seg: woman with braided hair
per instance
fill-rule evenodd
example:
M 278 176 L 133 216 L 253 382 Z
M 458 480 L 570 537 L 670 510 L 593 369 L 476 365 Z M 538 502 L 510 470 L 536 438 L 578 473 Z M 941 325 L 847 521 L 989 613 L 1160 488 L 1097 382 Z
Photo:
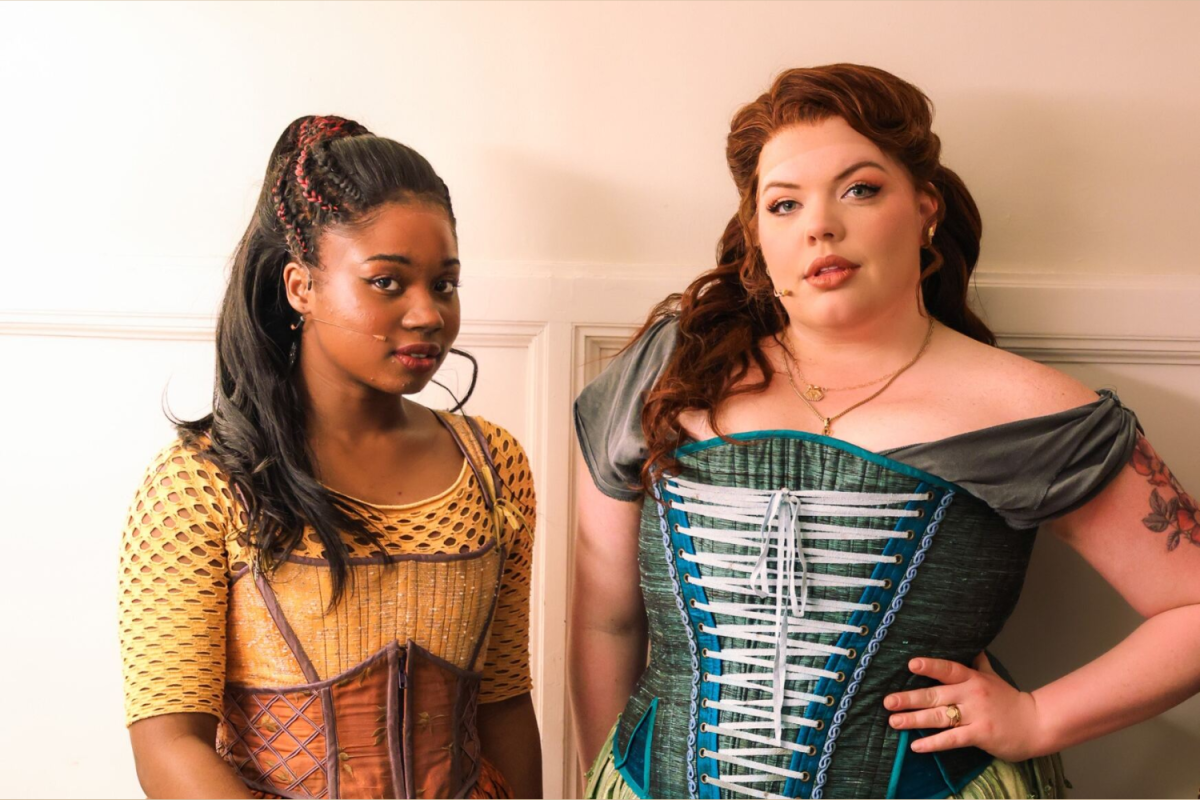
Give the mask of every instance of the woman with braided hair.
M 741 201 L 720 242 L 716 267 L 658 306 L 632 342 L 577 399 L 575 415 L 582 456 L 569 668 L 581 756 L 591 765 L 588 797 L 1059 797 L 1066 787 L 1057 751 L 1152 717 L 1200 690 L 1200 529 L 1196 504 L 1148 445 L 1132 412 L 1110 391 L 1095 392 L 1048 367 L 1005 353 L 967 303 L 969 279 L 979 254 L 981 218 L 962 180 L 940 162 L 930 102 L 919 89 L 877 68 L 843 64 L 787 71 L 733 117 L 726 155 Z M 1112 650 L 1063 678 L 1028 693 L 1017 689 L 985 652 L 1017 602 L 1039 524 L 1071 544 L 1147 620 Z
M 405 397 L 423 389 L 452 350 L 460 325 L 456 224 L 448 189 L 417 152 L 344 118 L 309 116 L 289 124 L 273 150 L 254 216 L 238 247 L 217 325 L 214 411 L 195 422 L 177 421 L 178 437 L 154 459 L 133 501 L 121 546 L 120 604 L 126 714 L 141 784 L 150 796 L 469 797 L 540 796 L 540 747 L 530 694 L 528 611 L 535 504 L 530 468 L 520 445 L 505 429 L 459 413 L 430 410 Z

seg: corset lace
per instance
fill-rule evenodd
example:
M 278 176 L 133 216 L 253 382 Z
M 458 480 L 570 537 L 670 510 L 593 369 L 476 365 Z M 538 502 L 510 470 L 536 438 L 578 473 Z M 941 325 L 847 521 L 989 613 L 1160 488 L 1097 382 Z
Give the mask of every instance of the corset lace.
M 697 564 L 699 577 L 685 575 L 683 579 L 704 589 L 706 600 L 691 600 L 694 609 L 712 615 L 713 625 L 699 624 L 699 631 L 718 637 L 722 647 L 702 654 L 718 662 L 740 665 L 739 671 L 716 675 L 705 672 L 701 679 L 722 687 L 720 700 L 704 702 L 718 712 L 716 725 L 706 723 L 701 730 L 724 737 L 725 746 L 698 754 L 734 768 L 701 779 L 737 796 L 777 797 L 787 779 L 806 781 L 812 776 L 780 764 L 795 752 L 814 756 L 814 748 L 791 741 L 800 727 L 822 728 L 823 722 L 804 716 L 809 704 L 834 705 L 835 697 L 811 692 L 820 679 L 846 680 L 845 674 L 821 668 L 811 657 L 824 660 L 834 654 L 856 658 L 853 649 L 816 641 L 816 635 L 866 631 L 848 621 L 856 611 L 880 612 L 879 604 L 832 598 L 831 594 L 857 598 L 865 588 L 889 582 L 851 574 L 833 574 L 812 569 L 823 564 L 874 566 L 881 563 L 897 563 L 895 555 L 828 549 L 828 542 L 875 542 L 875 548 L 856 548 L 881 551 L 888 540 L 912 538 L 912 531 L 893 529 L 900 518 L 922 516 L 923 510 L 904 506 L 933 499 L 930 494 L 745 489 L 713 486 L 676 477 L 667 480 L 672 508 L 688 515 L 689 526 L 675 532 L 718 545 L 717 552 L 677 552 L 680 559 Z M 751 526 L 747 531 L 695 524 L 707 520 Z M 854 520 L 855 525 L 817 522 L 817 518 Z M 802 689 L 789 688 L 787 682 L 801 683 Z

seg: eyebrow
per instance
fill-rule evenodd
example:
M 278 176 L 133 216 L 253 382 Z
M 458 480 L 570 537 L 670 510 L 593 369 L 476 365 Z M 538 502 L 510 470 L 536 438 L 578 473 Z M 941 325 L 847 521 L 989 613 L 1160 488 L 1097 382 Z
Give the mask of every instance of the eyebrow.
M 365 259 L 366 262 L 377 261 L 384 261 L 406 266 L 412 266 L 413 262 L 410 258 L 404 255 L 396 254 L 376 254 Z M 461 266 L 460 260 L 456 258 L 452 258 L 442 261 L 442 268 Z
M 848 167 L 841 172 L 834 178 L 834 182 L 840 181 L 861 168 L 870 166 L 875 167 L 886 173 L 887 169 L 882 165 L 877 162 L 869 160 L 865 160 L 856 163 Z M 774 187 L 789 189 L 800 189 L 801 185 L 793 183 L 778 181 L 773 181 L 763 186 L 761 192 Z

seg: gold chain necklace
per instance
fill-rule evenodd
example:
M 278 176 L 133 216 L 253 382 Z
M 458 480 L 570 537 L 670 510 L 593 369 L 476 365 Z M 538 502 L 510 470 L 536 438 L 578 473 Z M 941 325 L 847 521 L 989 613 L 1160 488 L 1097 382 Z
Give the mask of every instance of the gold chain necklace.
M 824 417 L 811 403 L 820 400 L 820 396 L 811 401 L 798 387 L 793 377 L 792 368 L 793 363 L 799 369 L 798 361 L 785 341 L 777 339 L 787 355 L 785 362 L 785 369 L 790 386 L 794 392 L 823 424 L 822 435 L 829 436 L 833 422 L 881 395 L 901 375 L 917 362 L 929 346 L 934 328 L 934 321 L 932 316 L 922 346 L 911 360 L 898 370 L 883 378 L 851 388 L 862 388 L 886 379 L 886 383 L 882 387 L 866 398 L 829 417 Z
M 904 368 L 885 375 L 871 381 L 847 387 L 826 387 L 810 383 L 805 376 L 798 360 L 789 352 L 798 377 L 805 387 L 802 393 L 805 399 L 815 402 L 822 401 L 827 393 L 838 391 L 849 391 L 874 385 L 898 375 Z

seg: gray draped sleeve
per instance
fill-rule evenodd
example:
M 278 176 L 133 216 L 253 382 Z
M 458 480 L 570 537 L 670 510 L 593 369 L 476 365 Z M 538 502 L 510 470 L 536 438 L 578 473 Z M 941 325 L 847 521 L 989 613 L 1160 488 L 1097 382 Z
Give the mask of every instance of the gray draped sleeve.
M 983 501 L 1015 529 L 1030 529 L 1077 509 L 1099 494 L 1129 461 L 1140 430 L 1136 415 L 1122 404 L 1114 392 L 1102 389 L 1095 402 L 1057 413 L 994 426 L 940 440 L 897 448 L 879 454 L 955 483 Z M 640 471 L 648 455 L 641 424 L 644 396 L 660 378 L 677 344 L 678 320 L 673 316 L 656 322 L 640 339 L 614 359 L 599 377 L 587 386 L 574 403 L 575 426 L 583 456 L 596 486 L 607 496 L 630 502 L 641 496 Z
M 1099 399 L 1090 404 L 1049 415 L 999 425 L 929 443 L 913 445 L 887 451 L 882 454 L 958 484 L 989 505 L 1014 528 L 1032 528 L 1077 509 L 1099 494 L 1129 461 L 1141 428 L 1134 413 L 1120 403 L 1118 396 L 1110 390 L 1098 390 Z
M 583 456 L 596 486 L 607 496 L 624 501 L 632 501 L 640 498 L 640 471 L 648 455 L 641 423 L 644 394 L 657 382 L 675 348 L 678 329 L 677 318 L 669 317 L 655 323 L 640 339 L 612 360 L 605 370 L 582 391 L 574 405 L 575 425 Z

